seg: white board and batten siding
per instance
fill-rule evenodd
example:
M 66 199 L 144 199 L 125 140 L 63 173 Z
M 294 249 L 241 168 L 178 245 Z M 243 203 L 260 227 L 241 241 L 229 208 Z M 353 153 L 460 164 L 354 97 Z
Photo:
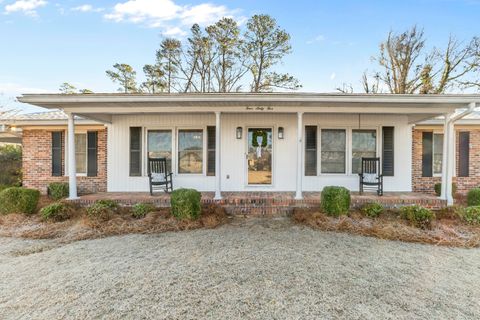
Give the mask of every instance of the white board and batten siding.
M 215 176 L 206 176 L 206 126 L 215 126 L 215 114 L 171 114 L 137 115 L 115 115 L 108 129 L 108 192 L 147 192 L 149 187 L 146 172 L 147 155 L 146 144 L 146 130 L 163 129 L 172 130 L 173 178 L 175 188 L 184 187 L 193 188 L 203 191 L 215 191 Z M 221 191 L 295 191 L 297 159 L 296 150 L 297 114 L 221 113 Z M 344 186 L 353 191 L 358 190 L 358 174 L 351 174 L 351 129 L 377 129 L 377 154 L 381 157 L 382 135 L 381 126 L 394 126 L 394 177 L 384 177 L 384 191 L 411 191 L 411 163 L 412 149 L 411 127 L 406 116 L 398 115 L 362 115 L 359 120 L 358 114 L 304 114 L 303 125 L 318 125 L 318 134 L 322 129 L 346 129 L 347 137 L 346 174 L 320 174 L 303 177 L 303 191 L 321 191 L 324 186 L 333 185 Z M 248 128 L 273 128 L 273 184 L 268 186 L 249 186 L 247 182 L 247 163 L 246 159 Z M 204 129 L 204 174 L 177 174 L 177 133 L 179 129 Z M 143 177 L 129 177 L 129 127 L 143 127 Z M 236 127 L 243 127 L 242 139 L 236 139 Z M 284 139 L 278 139 L 278 127 L 284 127 Z M 318 146 L 317 151 L 317 171 L 320 172 L 320 151 Z

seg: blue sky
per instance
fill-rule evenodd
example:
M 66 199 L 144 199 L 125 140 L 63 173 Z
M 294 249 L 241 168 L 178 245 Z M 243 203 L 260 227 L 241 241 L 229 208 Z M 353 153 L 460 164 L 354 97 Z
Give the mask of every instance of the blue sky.
M 425 28 L 428 45 L 444 47 L 450 34 L 456 35 L 459 39 L 468 40 L 475 35 L 480 35 L 480 0 L 471 0 L 345 1 L 203 0 L 132 0 L 100 1 L 0 0 L 0 40 L 2 44 L 0 54 L 0 103 L 9 106 L 19 106 L 11 99 L 21 93 L 58 92 L 59 85 L 66 80 L 80 88 L 87 88 L 97 92 L 113 92 L 117 87 L 104 75 L 114 62 L 128 63 L 136 68 L 141 78 L 141 68 L 144 64 L 153 62 L 155 52 L 163 36 L 167 35 L 182 38 L 193 22 L 206 25 L 225 15 L 242 20 L 258 13 L 267 13 L 276 18 L 279 25 L 288 31 L 292 37 L 293 53 L 285 59 L 280 71 L 287 71 L 297 77 L 303 85 L 302 91 L 315 92 L 331 92 L 344 82 L 351 83 L 358 88 L 361 73 L 372 66 L 370 57 L 378 51 L 378 43 L 383 40 L 390 29 L 403 30 L 415 24 Z M 28 111 L 36 110 L 27 106 Z

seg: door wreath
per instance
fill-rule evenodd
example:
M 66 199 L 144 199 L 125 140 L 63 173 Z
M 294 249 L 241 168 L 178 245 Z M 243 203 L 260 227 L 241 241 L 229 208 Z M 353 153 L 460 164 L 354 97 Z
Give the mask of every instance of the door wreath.
M 258 142 L 257 137 L 262 137 L 261 143 L 261 147 L 265 148 L 267 145 L 267 132 L 262 130 L 257 130 L 253 132 L 252 137 L 252 146 L 255 147 L 259 147 L 259 143 Z

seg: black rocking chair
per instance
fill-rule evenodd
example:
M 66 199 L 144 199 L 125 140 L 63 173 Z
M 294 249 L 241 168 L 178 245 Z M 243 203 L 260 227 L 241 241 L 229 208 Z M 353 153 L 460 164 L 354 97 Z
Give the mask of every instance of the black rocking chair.
M 381 172 L 381 163 L 380 158 L 376 157 L 377 158 L 361 158 L 361 173 L 359 173 L 360 181 L 360 194 L 361 194 L 368 189 L 369 190 L 376 191 L 379 196 L 383 196 L 383 176 Z
M 150 194 L 153 195 L 153 192 L 160 189 L 168 193 L 172 191 L 173 189 L 172 173 L 167 171 L 167 162 L 166 158 L 148 158 L 148 173 L 150 189 Z

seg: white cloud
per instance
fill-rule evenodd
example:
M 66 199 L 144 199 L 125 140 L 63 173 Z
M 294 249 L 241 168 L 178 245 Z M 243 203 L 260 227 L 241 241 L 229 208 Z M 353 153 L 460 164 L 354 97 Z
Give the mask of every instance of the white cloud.
M 38 15 L 37 14 L 36 9 L 44 6 L 47 5 L 47 1 L 43 0 L 19 0 L 5 6 L 5 13 L 9 14 L 12 13 L 17 12 L 21 12 L 27 15 L 34 16 Z
M 196 5 L 177 5 L 174 0 L 129 0 L 125 2 L 118 3 L 114 6 L 112 11 L 104 15 L 105 18 L 116 22 L 127 22 L 144 25 L 151 28 L 161 28 L 163 34 L 171 36 L 178 36 L 187 34 L 183 28 L 190 27 L 192 24 L 197 23 L 203 26 L 210 24 L 224 17 L 234 17 L 239 10 L 231 10 L 223 5 L 215 5 L 211 3 L 203 3 Z
M 72 11 L 87 12 L 100 12 L 104 11 L 104 8 L 96 8 L 89 4 L 85 4 L 78 6 L 71 9 Z
M 330 79 L 333 80 L 336 78 L 336 73 L 334 72 L 330 75 Z
M 307 41 L 307 44 L 311 44 L 324 41 L 326 39 L 325 36 L 320 34 L 321 35 L 318 35 L 312 39 L 311 39 Z

